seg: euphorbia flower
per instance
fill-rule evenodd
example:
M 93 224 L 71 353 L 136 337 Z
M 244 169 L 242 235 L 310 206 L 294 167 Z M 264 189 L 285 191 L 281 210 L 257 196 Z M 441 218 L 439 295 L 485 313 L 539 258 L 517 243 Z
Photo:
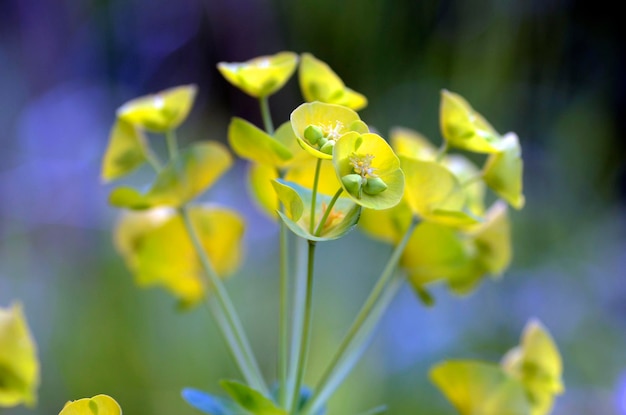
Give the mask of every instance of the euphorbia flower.
M 361 134 L 354 132 L 345 134 L 337 143 L 333 155 L 333 163 L 337 176 L 341 182 L 344 189 L 355 203 L 370 209 L 388 209 L 398 204 L 402 198 L 404 190 L 404 175 L 400 167 L 400 161 L 391 148 L 383 138 L 376 134 L 370 133 Z
M 181 218 L 174 209 L 158 208 L 150 210 L 135 212 L 126 212 L 117 225 L 115 232 L 115 239 L 117 248 L 124 258 L 127 265 L 135 275 L 135 280 L 139 286 L 161 285 L 170 291 L 186 305 L 193 305 L 204 296 L 207 288 L 203 281 L 201 264 Z M 222 277 L 232 273 L 238 266 L 241 258 L 241 244 L 244 228 L 243 220 L 237 213 L 225 208 L 209 205 L 207 206 L 195 206 L 190 209 L 190 217 L 205 250 L 216 272 Z
M 446 90 L 442 90 L 441 95 L 440 120 L 441 132 L 448 145 L 452 147 L 480 153 L 494 153 L 500 151 L 500 136 L 495 130 L 480 114 L 476 112 L 464 98 L 459 95 Z
M 102 395 L 97 395 L 91 398 L 85 398 L 74 401 L 67 402 L 59 415 L 122 415 L 122 410 L 118 403 L 112 398 L 110 396 L 101 394 Z
M 298 55 L 292 52 L 281 52 L 274 55 L 258 57 L 245 62 L 235 62 L 231 63 L 221 62 L 216 66 L 226 80 L 247 94 L 257 98 L 262 98 L 273 94 L 279 90 L 288 80 L 294 72 L 298 61 Z
M 521 209 L 524 205 L 525 201 L 522 188 L 523 162 L 521 158 L 521 150 L 516 133 L 508 133 L 502 139 L 500 147 L 501 151 L 491 154 L 484 168 L 484 179 L 489 187 L 512 206 L 517 209 Z
M 349 132 L 354 131 L 361 133 L 369 132 L 367 125 L 363 122 L 355 111 L 343 106 L 318 102 L 302 104 L 291 113 L 291 124 L 298 141 L 306 151 L 318 158 L 325 159 L 332 159 L 333 148 L 341 136 Z
M 117 111 L 118 118 L 143 129 L 158 133 L 164 133 L 178 127 L 187 117 L 193 104 L 197 90 L 196 85 L 185 85 L 164 90 L 155 94 L 143 96 L 129 101 L 120 107 Z
M 0 407 L 12 407 L 23 403 L 29 407 L 34 405 L 36 401 L 36 393 L 39 383 L 39 364 L 36 354 L 36 346 L 26 322 L 20 303 L 15 303 L 9 308 L 0 308 Z
M 305 101 L 310 102 L 317 101 L 345 106 L 357 111 L 363 108 L 367 105 L 367 98 L 361 94 L 346 87 L 340 77 L 324 62 L 316 58 L 311 53 L 304 53 L 302 56 L 299 71 L 299 81 L 301 90 Z

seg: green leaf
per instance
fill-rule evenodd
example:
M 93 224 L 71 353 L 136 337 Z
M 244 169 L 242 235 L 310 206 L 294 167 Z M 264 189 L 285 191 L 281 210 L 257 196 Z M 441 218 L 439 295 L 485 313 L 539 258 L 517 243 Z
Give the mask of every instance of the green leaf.
M 180 153 L 178 158 L 164 167 L 157 177 L 153 185 L 147 193 L 143 194 L 131 188 L 123 187 L 114 190 L 109 197 L 110 204 L 114 206 L 135 209 L 143 209 L 160 206 L 179 207 L 193 199 L 213 184 L 233 163 L 230 155 L 224 146 L 216 142 L 205 142 L 196 144 Z
M 124 176 L 131 172 L 140 166 L 146 161 L 147 143 L 143 134 L 133 125 L 122 120 L 117 120 L 112 129 L 102 165 L 101 174 L 103 181 L 109 181 L 114 180 Z
M 228 138 L 230 146 L 237 155 L 243 158 L 262 164 L 270 165 L 276 167 L 282 166 L 285 162 L 291 159 L 293 155 L 289 149 L 282 143 L 250 123 L 238 117 L 233 117 L 228 129 Z
M 530 408 L 524 389 L 518 380 L 507 374 L 498 365 L 473 361 L 454 360 L 440 363 L 430 370 L 430 377 L 432 381 L 455 407 L 461 415 L 531 415 Z
M 221 380 L 220 384 L 224 390 L 228 393 L 235 402 L 248 411 L 255 415 L 287 415 L 286 411 L 277 407 L 273 401 L 258 391 L 246 385 L 236 381 L 226 380 Z

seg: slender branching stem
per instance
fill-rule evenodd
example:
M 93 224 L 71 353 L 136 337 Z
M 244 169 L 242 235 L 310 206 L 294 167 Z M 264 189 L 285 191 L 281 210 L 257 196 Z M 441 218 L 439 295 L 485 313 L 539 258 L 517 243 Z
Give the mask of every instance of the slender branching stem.
M 176 132 L 173 130 L 169 130 L 166 134 L 166 139 L 169 156 L 171 161 L 174 162 L 178 157 L 178 146 Z
M 343 191 L 343 187 L 340 187 L 335 194 L 331 200 L 324 213 L 320 221 L 314 234 L 316 236 L 320 236 L 320 235 L 333 208 L 336 202 Z
M 309 232 L 314 235 L 315 225 L 315 220 L 317 192 L 318 188 L 319 179 L 321 168 L 322 159 L 317 159 L 314 178 L 311 201 L 310 218 L 310 227 Z
M 261 112 L 265 129 L 269 135 L 274 135 L 274 128 L 270 110 L 269 105 L 268 97 L 266 96 L 259 99 Z

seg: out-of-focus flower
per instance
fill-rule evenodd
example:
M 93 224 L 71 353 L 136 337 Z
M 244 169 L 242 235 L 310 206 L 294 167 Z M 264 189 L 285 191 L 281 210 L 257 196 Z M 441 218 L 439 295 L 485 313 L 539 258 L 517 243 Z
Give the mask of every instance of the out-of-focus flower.
M 115 231 L 115 242 L 127 265 L 134 274 L 137 284 L 141 286 L 161 285 L 181 300 L 183 305 L 193 305 L 205 296 L 207 288 L 203 281 L 201 264 L 181 217 L 174 209 L 164 208 L 158 208 L 145 211 L 126 212 L 117 225 Z M 241 242 L 244 230 L 243 220 L 237 213 L 225 208 L 210 205 L 190 207 L 191 221 L 216 272 L 222 277 L 229 275 L 238 267 L 242 254 Z
M 36 346 L 26 322 L 20 303 L 15 303 L 9 308 L 0 308 L 0 407 L 12 407 L 23 403 L 28 406 L 33 406 L 36 402 L 36 393 L 39 383 L 39 364 L 36 354 Z
M 114 180 L 124 176 L 131 172 L 140 166 L 146 161 L 148 149 L 146 138 L 140 129 L 133 125 L 125 121 L 118 119 L 112 129 L 110 134 L 109 143 L 103 160 L 101 176 L 106 181 Z
M 197 90 L 196 85 L 185 85 L 164 90 L 152 95 L 148 95 L 131 100 L 120 107 L 117 111 L 118 118 L 138 127 L 150 131 L 158 133 L 165 133 L 178 127 L 187 117 L 193 104 Z
M 522 188 L 523 162 L 521 156 L 521 150 L 516 133 L 509 133 L 503 136 L 500 146 L 501 151 L 490 155 L 484 167 L 483 176 L 485 181 L 489 187 L 512 206 L 517 209 L 521 209 L 524 205 L 525 201 Z
M 299 81 L 301 90 L 305 101 L 310 102 L 317 101 L 345 106 L 357 111 L 367 106 L 367 98 L 361 94 L 345 86 L 340 77 L 324 62 L 318 59 L 309 53 L 302 54 L 299 72 Z
M 97 395 L 91 398 L 85 398 L 67 402 L 59 414 L 60 415 L 122 415 L 122 410 L 118 403 L 111 397 L 107 395 L 101 394 L 102 395 Z
M 282 88 L 295 71 L 298 60 L 298 55 L 292 52 L 281 52 L 274 55 L 258 57 L 245 62 L 235 62 L 231 63 L 223 62 L 218 63 L 217 67 L 226 80 L 247 94 L 257 98 L 262 98 L 273 94 Z
M 398 204 L 402 198 L 404 190 L 404 175 L 400 167 L 400 161 L 391 148 L 383 138 L 376 134 L 370 133 L 361 134 L 354 132 L 343 135 L 335 146 L 333 154 L 333 163 L 337 176 L 341 180 L 343 188 L 354 202 L 366 208 L 375 209 L 388 209 Z

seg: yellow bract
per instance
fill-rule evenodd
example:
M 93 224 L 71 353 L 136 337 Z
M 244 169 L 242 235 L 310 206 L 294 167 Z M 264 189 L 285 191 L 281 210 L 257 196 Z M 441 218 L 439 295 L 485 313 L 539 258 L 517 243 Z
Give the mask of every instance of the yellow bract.
M 91 398 L 85 398 L 74 401 L 67 402 L 59 415 L 122 415 L 122 410 L 118 403 L 112 398 L 110 396 L 101 394 L 102 395 L 97 395 Z
M 136 282 L 141 286 L 159 285 L 163 286 L 188 305 L 194 304 L 204 296 L 206 288 L 203 281 L 201 264 L 181 217 L 173 209 L 159 208 L 140 212 L 127 212 L 120 220 L 115 231 L 115 242 L 127 265 L 135 275 Z M 216 272 L 222 277 L 231 273 L 238 267 L 241 257 L 241 249 L 240 245 L 245 225 L 239 215 L 229 209 L 213 206 L 194 206 L 190 211 L 191 220 L 205 250 Z
M 388 209 L 398 204 L 402 198 L 404 190 L 404 175 L 400 167 L 400 161 L 386 141 L 377 134 L 369 133 L 361 134 L 354 132 L 347 133 L 337 142 L 333 155 L 333 163 L 337 177 L 341 181 L 345 191 L 355 203 L 370 209 Z M 384 187 L 381 191 L 380 187 L 368 190 L 370 183 L 383 183 Z M 351 179 L 355 178 L 351 182 L 345 178 Z
M 383 210 L 363 209 L 358 225 L 364 232 L 372 237 L 394 245 L 398 244 L 408 229 L 413 218 L 413 214 L 405 201 L 401 200 L 395 207 Z
M 298 60 L 298 56 L 292 52 L 281 52 L 271 56 L 261 56 L 245 62 L 229 63 L 221 62 L 217 65 L 218 69 L 227 81 L 249 95 L 258 98 L 266 97 L 275 93 L 285 84 L 292 75 L 295 70 Z
M 145 137 L 139 129 L 133 125 L 125 121 L 118 119 L 113 127 L 111 132 L 107 149 L 103 161 L 101 174 L 104 181 L 108 181 L 116 179 L 129 173 L 145 162 L 147 151 L 147 145 Z
M 187 117 L 190 111 L 194 101 L 197 89 L 195 85 L 186 85 L 168 89 L 153 95 L 148 95 L 134 99 L 126 103 L 117 110 L 117 117 L 140 128 L 157 133 L 164 133 L 178 127 Z
M 516 133 L 508 133 L 502 138 L 501 145 L 501 151 L 490 155 L 484 168 L 484 179 L 488 186 L 515 208 L 520 209 L 524 206 L 525 200 L 522 191 L 523 162 L 521 158 L 521 150 Z
M 299 81 L 301 90 L 305 101 L 310 102 L 317 101 L 345 106 L 357 111 L 363 108 L 367 105 L 367 98 L 361 94 L 346 87 L 338 75 L 324 62 L 316 58 L 310 53 L 302 54 L 299 72 Z
M 404 156 L 411 158 L 430 161 L 435 160 L 437 154 L 437 150 L 427 138 L 416 131 L 407 128 L 399 127 L 394 127 L 390 133 L 390 142 L 392 147 L 398 156 Z
M 479 113 L 475 112 L 468 102 L 459 95 L 443 89 L 441 95 L 440 118 L 440 123 L 442 135 L 451 147 L 462 149 L 469 151 L 481 153 L 494 153 L 500 151 L 500 136 L 495 130 Z
M 487 212 L 484 222 L 476 226 L 469 234 L 474 240 L 476 247 L 478 260 L 487 272 L 494 275 L 500 275 L 507 269 L 511 261 L 512 256 L 510 224 L 507 212 L 507 205 L 500 200 L 494 203 Z
M 36 401 L 36 393 L 39 383 L 39 364 L 36 354 L 36 346 L 26 322 L 20 303 L 15 303 L 9 308 L 0 308 L 0 407 L 12 407 L 23 403 L 28 406 L 33 406 Z

